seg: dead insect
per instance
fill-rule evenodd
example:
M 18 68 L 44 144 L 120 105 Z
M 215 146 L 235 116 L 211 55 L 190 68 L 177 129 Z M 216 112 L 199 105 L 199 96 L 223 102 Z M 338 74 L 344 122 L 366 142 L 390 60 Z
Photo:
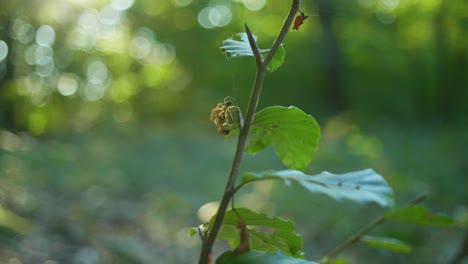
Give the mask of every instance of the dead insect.
M 309 16 L 306 16 L 304 12 L 300 10 L 299 11 L 300 15 L 299 15 L 295 18 L 294 23 L 293 30 L 294 30 L 298 31 L 299 29 L 299 28 Z
M 223 135 L 228 135 L 233 125 L 232 123 L 234 119 L 232 112 L 238 109 L 234 104 L 234 98 L 230 97 L 226 97 L 224 100 L 224 103 L 218 103 L 211 111 L 210 120 L 213 121 L 218 132 Z

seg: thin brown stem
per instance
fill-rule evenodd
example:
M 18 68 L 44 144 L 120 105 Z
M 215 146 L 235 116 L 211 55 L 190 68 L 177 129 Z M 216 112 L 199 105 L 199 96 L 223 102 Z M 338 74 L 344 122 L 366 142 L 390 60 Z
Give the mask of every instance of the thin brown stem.
M 274 42 L 269 52 L 263 62 L 264 67 L 266 68 L 266 67 L 270 62 L 280 46 L 289 30 L 294 19 L 295 14 L 298 12 L 300 5 L 301 0 L 293 0 L 292 5 L 281 30 Z
M 243 183 L 239 184 L 239 185 L 235 187 L 234 192 L 234 194 L 238 192 L 236 191 L 240 191 L 238 190 L 247 184 L 248 183 Z
M 364 235 L 377 226 L 381 224 L 385 221 L 385 214 L 382 214 L 352 235 L 333 249 L 320 259 L 320 263 L 326 263 L 343 250 L 347 247 L 356 242 Z M 413 205 L 422 202 L 427 196 L 427 192 L 423 192 L 407 203 L 409 205 Z
M 282 28 L 273 44 L 273 45 L 265 60 L 262 63 L 260 54 L 249 28 L 246 26 L 247 33 L 249 38 L 249 42 L 256 59 L 256 75 L 251 94 L 245 119 L 244 124 L 240 129 L 237 145 L 233 161 L 223 196 L 212 227 L 203 243 L 199 260 L 199 264 L 207 264 L 210 258 L 212 247 L 221 227 L 229 202 L 232 198 L 235 192 L 235 183 L 239 170 L 248 135 L 251 127 L 258 103 L 264 79 L 266 67 L 273 57 L 283 40 L 292 24 L 293 18 L 299 7 L 300 0 L 292 0 L 292 6 Z

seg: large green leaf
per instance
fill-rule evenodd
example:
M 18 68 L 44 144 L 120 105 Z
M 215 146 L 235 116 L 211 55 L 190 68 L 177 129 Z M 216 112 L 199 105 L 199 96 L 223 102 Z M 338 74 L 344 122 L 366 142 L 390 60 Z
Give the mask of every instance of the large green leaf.
M 450 226 L 455 225 L 455 220 L 448 216 L 441 214 L 430 214 L 428 208 L 420 205 L 413 205 L 400 208 L 393 211 L 390 211 L 385 214 L 386 219 L 415 224 L 419 225 L 440 226 Z
M 257 213 L 245 208 L 237 208 L 236 210 L 240 217 L 232 210 L 227 211 L 219 234 L 218 235 L 218 239 L 225 239 L 233 249 L 238 246 L 240 242 L 239 233 L 240 231 L 237 226 L 239 220 L 246 224 L 248 229 L 250 248 L 254 250 L 264 251 L 273 253 L 280 249 L 284 254 L 298 258 L 303 258 L 302 247 L 302 239 L 294 230 L 294 226 L 292 222 L 276 217 L 270 217 L 265 214 Z M 214 221 L 214 216 L 207 225 L 210 229 Z
M 385 249 L 389 251 L 391 251 L 395 253 L 408 253 L 412 251 L 412 247 L 408 244 L 402 241 L 392 238 L 385 237 L 365 236 L 360 237 L 360 241 L 365 243 L 370 246 Z
M 305 169 L 312 159 L 316 150 L 318 149 L 318 141 L 320 137 L 320 128 L 315 119 L 311 116 L 306 114 L 301 110 L 293 106 L 288 107 L 278 106 L 272 106 L 264 109 L 255 114 L 251 130 L 249 135 L 250 139 L 250 144 L 246 149 L 247 152 L 253 154 L 265 148 L 269 145 L 272 145 L 280 159 L 288 168 L 301 170 Z
M 221 42 L 221 47 L 222 52 L 226 54 L 227 58 L 239 57 L 244 56 L 254 56 L 253 52 L 249 43 L 247 33 L 238 33 Z M 267 66 L 267 71 L 272 72 L 279 68 L 283 64 L 285 55 L 285 50 L 282 44 L 275 54 L 270 62 Z M 258 49 L 262 56 L 266 56 L 270 49 Z M 256 43 L 256 38 L 257 37 L 253 36 L 255 41 Z
M 317 262 L 302 260 L 304 259 L 299 259 L 288 256 L 279 251 L 274 254 L 265 252 L 251 251 L 247 252 L 234 256 L 231 251 L 227 251 L 220 256 L 216 261 L 216 264 L 318 264 Z
M 375 202 L 384 207 L 388 206 L 393 207 L 394 203 L 392 190 L 383 177 L 371 169 L 368 169 L 359 171 L 342 174 L 333 174 L 326 171 L 314 176 L 304 174 L 300 171 L 292 170 L 268 171 L 256 173 L 247 173 L 242 176 L 242 182 L 246 183 L 254 181 L 270 179 L 280 179 L 287 183 L 292 182 L 296 182 L 311 192 L 325 194 L 337 200 L 344 199 L 348 199 L 357 202 Z

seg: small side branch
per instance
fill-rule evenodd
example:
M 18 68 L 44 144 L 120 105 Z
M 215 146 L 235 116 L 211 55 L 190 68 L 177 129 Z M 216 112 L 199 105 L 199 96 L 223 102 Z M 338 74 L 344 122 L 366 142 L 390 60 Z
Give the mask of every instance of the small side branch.
M 254 55 L 257 67 L 258 68 L 262 67 L 263 64 L 262 57 L 259 50 L 254 37 L 250 29 L 246 23 L 245 26 L 245 27 L 249 42 L 251 48 Z
M 364 235 L 377 226 L 381 224 L 385 221 L 385 214 L 382 214 L 365 226 L 352 235 L 320 259 L 319 263 L 326 263 L 335 256 L 347 247 L 356 242 Z M 408 205 L 412 205 L 417 204 L 423 201 L 427 196 L 427 192 L 423 192 L 407 203 Z

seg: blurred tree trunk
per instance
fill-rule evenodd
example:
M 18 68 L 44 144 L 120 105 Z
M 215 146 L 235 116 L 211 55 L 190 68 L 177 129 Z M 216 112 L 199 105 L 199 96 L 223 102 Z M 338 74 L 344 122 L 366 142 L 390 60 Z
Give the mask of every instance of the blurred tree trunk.
M 455 99 L 453 107 L 453 113 L 457 115 L 457 117 L 461 115 L 465 119 L 465 123 L 468 118 L 466 114 L 468 111 L 468 69 L 467 65 L 468 61 L 468 50 L 467 46 L 463 46 L 462 48 L 456 49 L 454 65 L 456 66 L 453 74 L 455 90 L 454 89 L 453 98 Z
M 441 119 L 445 121 L 451 121 L 450 119 L 458 116 L 458 111 L 463 111 L 467 93 L 466 73 L 467 69 L 467 46 L 455 47 L 450 47 L 450 43 L 447 43 L 448 38 L 447 34 L 448 28 L 447 23 L 447 19 L 453 19 L 459 23 L 461 28 L 463 28 L 463 18 L 457 17 L 449 17 L 449 0 L 442 0 L 436 13 L 434 19 L 434 35 L 436 64 L 435 69 L 437 78 L 436 85 L 436 96 L 435 98 L 436 108 Z
M 342 76 L 342 57 L 335 34 L 332 27 L 334 17 L 333 6 L 333 1 L 329 0 L 316 0 L 322 31 L 322 43 L 323 49 L 322 53 L 323 77 L 324 79 L 323 86 L 320 88 L 324 89 L 324 97 L 333 108 L 334 112 L 342 112 L 345 108 L 345 97 Z
M 3 62 L 5 65 L 5 73 L 2 78 L 0 75 L 0 128 L 11 130 L 14 130 L 15 124 L 13 109 L 14 103 L 11 96 L 8 83 L 10 83 L 13 79 L 14 64 L 12 63 L 14 50 L 13 45 L 13 40 L 10 35 L 10 32 L 12 20 L 11 18 L 7 17 L 5 22 L 0 24 L 4 25 L 4 27 L 0 29 L 0 39 L 4 40 L 8 47 L 8 53 L 6 57 Z
M 436 81 L 436 91 L 435 102 L 438 115 L 442 118 L 447 116 L 449 105 L 447 105 L 448 98 L 446 98 L 448 94 L 448 89 L 446 92 L 444 88 L 449 88 L 448 86 L 449 82 L 448 77 L 449 55 L 447 51 L 447 47 L 445 30 L 444 23 L 444 18 L 446 7 L 445 1 L 441 1 L 438 9 L 434 17 L 434 30 L 435 56 L 436 60 L 435 69 L 437 78 Z

